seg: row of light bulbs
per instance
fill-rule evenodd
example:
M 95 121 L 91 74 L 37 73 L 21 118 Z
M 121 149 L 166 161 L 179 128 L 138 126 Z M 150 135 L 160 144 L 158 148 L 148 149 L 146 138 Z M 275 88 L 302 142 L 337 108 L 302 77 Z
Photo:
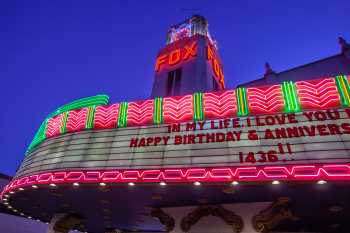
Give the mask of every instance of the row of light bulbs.
M 15 192 L 14 191 L 10 191 L 9 194 L 5 194 L 3 199 L 3 204 L 9 209 L 16 213 L 19 211 L 15 209 L 9 204 L 8 199 L 10 196 L 10 194 L 15 194 Z M 277 180 L 275 180 L 271 182 L 271 184 L 276 185 L 282 184 L 281 183 L 281 182 Z M 316 183 L 322 185 L 327 183 L 328 182 L 324 180 L 320 180 Z M 199 187 L 202 183 L 198 181 L 196 181 L 192 184 Z M 163 181 L 158 184 L 161 186 L 165 186 L 168 184 L 167 183 Z M 234 181 L 230 183 L 235 186 L 240 184 L 239 183 L 238 181 Z M 103 182 L 102 182 L 98 184 L 100 185 L 99 186 L 103 187 L 107 186 L 107 184 Z M 77 182 L 76 182 L 72 184 L 74 187 L 78 187 L 81 185 Z M 53 183 L 50 183 L 49 186 L 52 187 L 57 187 L 57 185 Z M 135 186 L 135 183 L 133 182 L 129 182 L 128 185 L 131 186 Z M 38 187 L 37 185 L 33 185 L 31 186 L 33 189 L 37 189 Z M 20 188 L 17 190 L 21 191 L 24 191 L 24 188 Z M 25 214 L 23 213 L 19 213 L 21 216 L 25 216 Z M 32 219 L 32 217 L 30 216 L 26 216 L 28 219 Z M 40 220 L 38 218 L 36 221 L 40 222 Z M 47 224 L 49 223 L 47 222 L 43 222 Z

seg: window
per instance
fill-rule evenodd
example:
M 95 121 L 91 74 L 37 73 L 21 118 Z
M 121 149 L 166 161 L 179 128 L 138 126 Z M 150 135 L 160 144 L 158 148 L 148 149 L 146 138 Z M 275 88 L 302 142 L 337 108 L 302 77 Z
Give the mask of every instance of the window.
M 213 85 L 212 86 L 214 91 L 215 91 L 219 90 L 219 87 L 217 82 L 215 78 L 216 77 L 212 77 Z
M 166 97 L 167 96 L 171 96 L 178 95 L 180 94 L 181 82 L 182 69 L 181 68 L 168 72 L 167 85 Z

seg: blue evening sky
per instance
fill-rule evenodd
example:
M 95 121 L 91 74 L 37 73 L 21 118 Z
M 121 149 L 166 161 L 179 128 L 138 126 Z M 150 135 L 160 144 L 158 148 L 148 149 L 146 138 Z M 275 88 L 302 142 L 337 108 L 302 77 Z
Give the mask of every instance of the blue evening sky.
M 157 51 L 165 45 L 165 38 L 168 27 L 189 17 L 193 12 L 203 14 L 208 20 L 211 33 L 218 42 L 223 63 L 227 88 L 232 88 L 240 83 L 262 77 L 264 64 L 267 60 L 277 72 L 333 55 L 340 51 L 336 38 L 341 35 L 350 41 L 350 0 L 257 0 L 253 1 L 245 0 L 161 0 L 157 1 L 79 0 L 22 0 L 3 0 L 0 4 L 0 94 L 2 101 L 0 120 L 0 146 L 1 150 L 0 173 L 14 174 L 24 156 L 25 150 L 45 116 L 59 106 L 78 98 L 104 93 L 109 95 L 112 102 L 127 101 L 147 98 L 150 94 L 153 78 L 153 68 Z

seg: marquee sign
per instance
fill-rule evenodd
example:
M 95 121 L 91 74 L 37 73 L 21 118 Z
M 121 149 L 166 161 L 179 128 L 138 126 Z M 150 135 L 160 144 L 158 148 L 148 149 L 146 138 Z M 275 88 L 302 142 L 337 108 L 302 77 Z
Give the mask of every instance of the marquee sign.
M 269 86 L 242 88 L 218 92 L 196 93 L 190 95 L 159 98 L 133 102 L 124 102 L 107 105 L 108 97 L 101 95 L 75 101 L 60 108 L 48 116 L 39 129 L 15 178 L 6 188 L 4 193 L 23 186 L 35 184 L 69 182 L 150 182 L 161 181 L 190 182 L 194 180 L 213 181 L 243 180 L 254 181 L 277 179 L 284 180 L 313 180 L 321 179 L 350 180 L 350 92 L 349 77 L 344 75 L 331 78 L 283 83 Z

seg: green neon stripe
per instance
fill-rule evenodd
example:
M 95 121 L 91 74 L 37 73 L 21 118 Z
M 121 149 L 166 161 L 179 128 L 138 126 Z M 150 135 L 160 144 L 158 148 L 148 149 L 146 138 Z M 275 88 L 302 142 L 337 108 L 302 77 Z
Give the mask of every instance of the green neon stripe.
M 204 119 L 203 106 L 203 93 L 198 92 L 193 94 L 193 106 L 194 114 L 193 118 L 195 121 L 199 121 Z
M 345 107 L 350 107 L 350 87 L 349 82 L 346 75 L 339 75 L 341 76 L 336 76 L 336 78 L 335 78 L 338 91 L 339 92 L 342 104 Z
M 128 103 L 126 102 L 121 102 L 120 105 L 118 119 L 118 127 L 126 127 L 127 125 L 127 115 Z
M 159 97 L 156 97 L 154 100 L 154 107 L 153 120 L 154 124 L 162 124 L 163 122 L 162 110 L 163 104 L 163 98 Z
M 44 140 L 46 139 L 46 135 L 47 125 L 49 119 L 47 117 L 43 123 L 42 121 L 41 127 L 40 125 L 39 129 L 35 135 L 34 138 L 28 147 L 26 154 L 28 154 L 33 148 L 39 144 Z
M 61 114 L 63 114 L 63 122 L 62 127 L 60 131 L 61 135 L 62 134 L 66 132 L 66 127 L 68 118 L 69 112 L 65 112 Z
M 282 92 L 284 100 L 284 106 L 285 104 L 284 110 L 285 112 L 290 113 L 295 112 L 299 112 L 301 109 L 297 94 L 297 92 L 295 84 L 291 81 L 286 81 L 282 83 Z
M 93 128 L 94 117 L 95 111 L 95 106 L 90 106 L 92 107 L 88 107 L 88 114 L 86 124 L 86 128 L 89 129 Z
M 242 88 L 237 88 L 236 91 L 237 109 L 237 115 L 240 116 L 247 116 L 249 113 L 249 111 L 247 99 L 247 95 L 246 88 L 240 87 Z
M 60 114 L 61 113 L 68 111 L 85 107 L 94 106 L 104 105 L 108 104 L 109 97 L 106 95 L 97 95 L 95 96 L 88 97 L 80 99 L 79 99 L 67 104 L 60 107 L 55 111 L 48 116 L 49 117 L 55 116 Z

